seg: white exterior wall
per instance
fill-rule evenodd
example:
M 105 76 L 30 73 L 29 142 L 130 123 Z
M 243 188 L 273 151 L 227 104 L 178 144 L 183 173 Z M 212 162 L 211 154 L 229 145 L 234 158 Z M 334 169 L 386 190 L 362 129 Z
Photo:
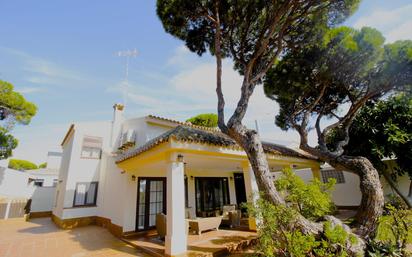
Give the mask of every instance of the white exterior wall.
M 63 145 L 61 164 L 59 171 L 59 182 L 56 189 L 56 200 L 54 204 L 53 213 L 55 215 L 61 218 L 62 218 L 63 215 L 64 201 L 66 193 L 66 186 L 67 180 L 70 164 L 72 154 L 72 150 L 74 141 L 74 137 L 75 136 L 71 135 L 67 142 Z
M 59 179 L 61 181 L 59 184 L 57 205 L 53 212 L 57 216 L 64 219 L 88 216 L 94 216 L 98 215 L 98 208 L 103 201 L 100 193 L 104 187 L 100 180 L 100 171 L 102 159 L 94 159 L 82 158 L 81 155 L 82 145 L 84 136 L 103 137 L 103 153 L 110 149 L 110 140 L 111 126 L 110 122 L 97 122 L 95 123 L 86 123 L 76 124 L 74 127 L 74 132 L 70 139 L 66 143 L 63 148 L 63 154 Z M 73 208 L 73 204 L 76 184 L 80 182 L 98 182 L 97 197 L 97 202 L 95 207 L 87 207 Z M 102 154 L 103 159 L 104 154 Z
M 16 170 L 0 167 L 0 196 L 8 198 L 21 198 L 32 199 L 31 208 L 31 212 L 36 212 L 51 211 L 54 200 L 56 187 L 53 187 L 53 182 L 57 177 L 57 175 L 43 174 L 37 174 L 36 176 L 32 175 L 37 171 L 31 171 L 31 173 Z M 39 187 L 35 186 L 33 182 L 29 183 L 29 179 L 33 179 L 31 178 L 44 179 L 43 187 Z M 41 172 L 38 169 L 37 172 Z
M 31 206 L 31 212 L 40 212 L 51 211 L 53 207 L 56 189 L 56 187 L 36 187 L 31 197 L 32 201 Z
M 126 183 L 127 177 L 126 173 L 122 174 L 120 169 L 115 165 L 114 158 L 110 156 L 109 157 L 106 152 L 103 165 L 105 166 L 104 172 L 102 172 L 101 181 L 99 184 L 99 190 L 98 197 L 103 197 L 100 200 L 100 216 L 110 219 L 112 223 L 121 226 L 123 226 L 124 217 L 123 216 L 125 212 L 124 210 L 125 202 L 127 203 L 127 198 L 129 197 L 126 193 Z M 129 204 L 133 204 L 132 200 Z
M 30 175 L 28 173 L 21 171 L 0 167 L 0 196 L 7 197 L 15 197 L 30 198 L 35 188 L 33 185 L 28 183 Z

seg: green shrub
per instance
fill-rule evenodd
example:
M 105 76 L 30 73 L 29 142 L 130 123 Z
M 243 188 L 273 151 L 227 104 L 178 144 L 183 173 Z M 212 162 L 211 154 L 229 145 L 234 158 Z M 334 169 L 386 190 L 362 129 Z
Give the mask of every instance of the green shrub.
M 376 236 L 375 241 L 369 242 L 373 247 L 378 249 L 382 249 L 381 253 L 385 253 L 385 251 L 389 251 L 393 248 L 399 249 L 401 256 L 407 256 L 406 249 L 408 243 L 412 243 L 412 211 L 404 209 L 398 209 L 390 205 L 386 205 L 389 215 L 382 216 L 379 221 L 379 225 Z M 390 256 L 397 256 L 395 255 L 387 255 Z
M 20 171 L 27 170 L 31 170 L 39 168 L 37 166 L 37 165 L 29 161 L 25 160 L 14 159 L 10 159 L 9 161 L 8 168 L 14 169 L 17 170 L 22 170 Z
M 218 115 L 216 114 L 210 113 L 208 113 L 204 114 L 200 114 L 189 119 L 185 121 L 193 124 L 194 125 L 208 127 L 217 127 L 218 125 Z
M 340 225 L 334 226 L 329 222 L 324 222 L 324 232 L 319 239 L 312 235 L 304 235 L 296 225 L 296 220 L 298 216 L 298 211 L 294 208 L 287 207 L 282 205 L 274 205 L 265 200 L 261 197 L 257 201 L 255 206 L 249 205 L 248 210 L 250 214 L 258 220 L 258 239 L 256 249 L 257 254 L 261 256 L 273 257 L 278 256 L 292 256 L 296 257 L 315 256 L 329 257 L 336 256 L 348 256 L 346 252 L 346 246 L 349 239 L 351 243 L 356 243 L 356 238 L 350 236 Z
M 41 163 L 38 167 L 39 168 L 46 168 L 47 166 L 47 162 L 43 162 L 45 163 Z
M 320 256 L 324 257 L 335 256 L 347 256 L 346 247 L 349 243 L 355 244 L 357 239 L 346 231 L 343 227 L 338 225 L 334 226 L 330 221 L 324 222 L 324 232 L 321 236 L 317 238 L 313 235 L 306 235 L 301 232 L 300 228 L 296 226 L 296 220 L 300 214 L 308 219 L 317 220 L 323 216 L 331 213 L 335 208 L 330 195 L 336 181 L 331 180 L 327 183 L 323 183 L 316 179 L 307 184 L 290 169 L 284 169 L 279 179 L 275 181 L 276 187 L 286 200 L 287 205 L 274 205 L 265 200 L 263 196 L 258 199 L 255 205 L 249 204 L 248 207 L 249 214 L 257 219 L 258 223 L 258 235 L 259 237 L 256 248 L 258 254 L 262 256 L 293 256 L 297 257 L 312 256 Z
M 397 248 L 396 245 L 388 241 L 385 242 L 377 240 L 372 240 L 367 243 L 366 256 L 369 257 L 399 257 L 403 256 L 401 249 Z
M 280 178 L 275 181 L 276 188 L 282 193 L 286 201 L 291 205 L 305 217 L 309 219 L 315 220 L 327 214 L 333 213 L 335 209 L 334 203 L 331 199 L 331 192 L 336 182 L 336 179 L 330 179 L 328 183 L 323 183 L 316 179 L 306 183 L 290 169 L 284 169 Z
M 384 212 L 385 215 L 390 215 L 390 210 L 393 206 L 396 209 L 408 209 L 408 207 L 402 199 L 396 194 L 391 193 L 387 195 L 386 195 L 385 199 Z

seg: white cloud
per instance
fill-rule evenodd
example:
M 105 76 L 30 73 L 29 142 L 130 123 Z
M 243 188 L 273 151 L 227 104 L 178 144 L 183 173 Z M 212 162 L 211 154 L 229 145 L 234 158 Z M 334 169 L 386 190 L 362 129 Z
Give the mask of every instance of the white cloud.
M 25 80 L 34 84 L 61 86 L 74 86 L 78 85 L 92 82 L 93 80 L 86 75 L 79 72 L 59 65 L 49 60 L 42 58 L 37 57 L 22 51 L 10 48 L 0 47 L 0 52 L 11 55 L 22 63 L 22 68 Z
M 386 41 L 390 43 L 399 40 L 412 39 L 412 14 L 412 4 L 407 5 L 403 6 L 393 9 L 377 9 L 373 10 L 370 14 L 359 18 L 354 24 L 354 28 L 360 28 L 364 26 L 374 27 L 382 32 L 386 38 Z
M 23 87 L 21 88 L 17 88 L 16 91 L 21 93 L 26 94 L 34 93 L 44 91 L 44 88 L 38 87 Z

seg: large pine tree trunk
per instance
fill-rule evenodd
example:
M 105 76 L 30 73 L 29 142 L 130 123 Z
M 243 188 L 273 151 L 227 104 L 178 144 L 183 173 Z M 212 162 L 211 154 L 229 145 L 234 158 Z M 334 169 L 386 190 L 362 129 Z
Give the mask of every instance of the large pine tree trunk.
M 377 227 L 379 218 L 382 214 L 384 202 L 384 196 L 378 173 L 369 160 L 363 157 L 341 156 L 332 160 L 327 160 L 330 164 L 336 168 L 343 169 L 347 171 L 352 172 L 358 175 L 360 179 L 360 189 L 362 193 L 362 197 L 360 206 L 358 210 L 356 218 L 358 226 L 357 227 L 357 234 L 364 238 L 373 238 Z
M 227 134 L 237 142 L 245 150 L 254 173 L 260 193 L 263 193 L 263 197 L 274 205 L 285 204 L 284 200 L 280 195 L 275 186 L 263 148 L 261 141 L 256 131 L 247 129 L 247 128 L 240 124 L 234 126 L 229 129 Z M 308 234 L 313 234 L 317 235 L 323 231 L 323 226 L 319 223 L 312 222 L 300 215 L 297 222 L 303 233 Z

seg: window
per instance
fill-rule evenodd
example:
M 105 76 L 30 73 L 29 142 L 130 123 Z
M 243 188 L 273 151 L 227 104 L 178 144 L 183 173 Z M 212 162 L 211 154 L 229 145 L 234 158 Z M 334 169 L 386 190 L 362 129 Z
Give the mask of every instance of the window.
M 91 182 L 89 183 L 81 182 L 76 184 L 76 187 L 73 206 L 75 207 L 82 206 L 92 206 L 96 205 L 97 195 L 98 182 Z
M 195 180 L 196 207 L 196 216 L 201 217 L 214 216 L 215 212 L 221 210 L 224 205 L 228 205 L 230 203 L 229 194 L 228 178 L 220 177 L 196 177 Z
M 322 177 L 322 179 L 324 183 L 329 182 L 327 181 L 331 178 L 333 178 L 335 179 L 337 184 L 345 183 L 345 180 L 344 175 L 342 171 L 332 170 L 323 170 L 321 171 Z
M 42 187 L 44 182 L 44 179 L 35 179 L 34 182 L 34 186 Z
M 98 137 L 84 136 L 83 141 L 81 155 L 82 158 L 99 159 L 100 159 L 101 155 L 102 143 L 102 138 Z

